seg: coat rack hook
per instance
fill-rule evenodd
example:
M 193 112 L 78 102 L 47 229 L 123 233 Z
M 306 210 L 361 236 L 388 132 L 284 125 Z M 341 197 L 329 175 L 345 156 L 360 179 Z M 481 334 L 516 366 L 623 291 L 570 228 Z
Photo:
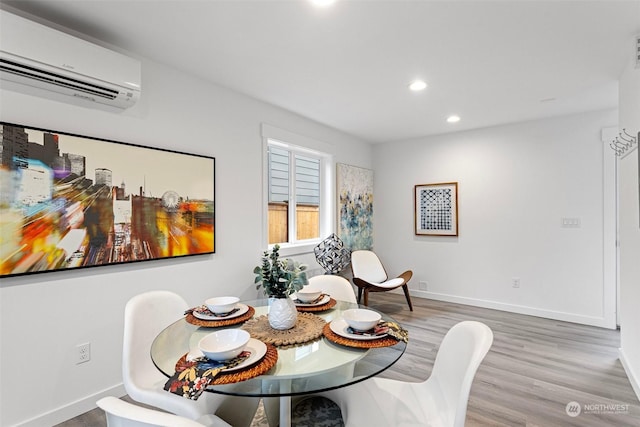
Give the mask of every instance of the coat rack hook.
M 634 139 L 629 139 L 625 138 L 625 137 L 621 132 L 619 135 L 619 138 L 626 142 L 630 144 L 633 144 L 635 142 Z
M 630 138 L 634 142 L 636 141 L 636 137 L 633 135 L 629 134 L 626 130 L 626 128 L 623 128 L 622 130 L 624 134 Z
M 615 137 L 610 143 L 610 147 L 618 157 L 623 157 L 625 156 L 637 148 L 638 138 L 628 133 L 624 127 L 620 133 L 619 131 L 619 136 Z
M 615 146 L 613 142 L 610 143 L 610 148 L 614 151 L 617 156 L 620 156 L 622 153 L 622 151 Z
M 619 137 L 616 137 L 612 142 L 617 148 L 619 150 L 623 151 L 627 149 L 629 145 L 624 142 L 620 141 Z

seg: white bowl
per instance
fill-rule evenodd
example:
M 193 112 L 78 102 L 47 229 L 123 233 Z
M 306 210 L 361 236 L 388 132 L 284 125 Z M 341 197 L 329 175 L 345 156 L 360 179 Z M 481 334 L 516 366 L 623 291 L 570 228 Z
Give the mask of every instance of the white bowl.
M 305 303 L 309 303 L 312 302 L 318 298 L 322 293 L 322 291 L 320 290 L 306 289 L 304 288 L 296 292 L 297 298 L 301 301 Z
M 205 304 L 209 310 L 215 314 L 224 314 L 229 312 L 233 310 L 236 306 L 239 301 L 239 297 L 227 296 L 217 297 L 206 299 Z
M 348 309 L 343 312 L 342 315 L 344 319 L 351 328 L 360 331 L 366 331 L 375 327 L 381 319 L 381 314 L 372 310 L 362 309 Z
M 249 341 L 250 335 L 247 331 L 240 329 L 225 329 L 211 333 L 199 340 L 198 347 L 209 360 L 222 361 L 231 359 L 239 355 L 243 350 Z

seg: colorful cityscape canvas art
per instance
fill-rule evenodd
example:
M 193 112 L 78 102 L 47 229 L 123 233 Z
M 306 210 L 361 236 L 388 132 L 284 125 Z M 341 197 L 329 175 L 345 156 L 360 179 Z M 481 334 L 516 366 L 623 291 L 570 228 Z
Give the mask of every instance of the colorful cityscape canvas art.
M 0 276 L 11 276 L 213 253 L 215 249 L 215 158 L 47 130 L 0 122 Z

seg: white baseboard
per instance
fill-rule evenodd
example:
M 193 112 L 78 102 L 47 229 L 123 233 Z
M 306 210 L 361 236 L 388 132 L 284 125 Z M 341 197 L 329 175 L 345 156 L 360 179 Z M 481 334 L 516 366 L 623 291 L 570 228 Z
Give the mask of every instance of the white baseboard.
M 637 372 L 634 371 L 632 367 L 629 363 L 625 352 L 623 348 L 618 349 L 619 354 L 619 358 L 634 391 L 639 401 L 640 401 L 640 377 Z
M 93 394 L 71 403 L 56 409 L 21 422 L 14 427 L 42 427 L 55 425 L 61 423 L 91 410 L 97 407 L 95 402 L 103 397 L 110 396 L 120 397 L 126 395 L 126 392 L 122 383 Z
M 528 315 L 545 318 L 570 322 L 612 329 L 616 329 L 615 318 L 607 319 L 603 317 L 597 317 L 587 316 L 571 313 L 540 309 L 526 306 L 510 304 L 487 300 L 463 297 L 453 295 L 436 293 L 411 289 L 411 295 L 417 297 L 462 304 L 499 310 L 509 312 Z

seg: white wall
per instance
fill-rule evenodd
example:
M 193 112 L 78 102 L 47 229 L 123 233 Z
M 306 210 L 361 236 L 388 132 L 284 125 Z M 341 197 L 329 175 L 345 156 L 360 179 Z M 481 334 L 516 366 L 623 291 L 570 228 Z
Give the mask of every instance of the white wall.
M 608 327 L 615 327 L 614 281 L 604 279 L 604 252 L 603 181 L 613 183 L 613 177 L 603 180 L 604 160 L 612 154 L 604 150 L 600 135 L 601 129 L 618 123 L 615 111 L 605 111 L 497 127 L 374 146 L 375 194 L 375 248 L 394 275 L 410 267 L 414 273 L 411 285 L 413 295 Z M 457 181 L 459 193 L 459 237 L 415 236 L 413 222 L 413 185 Z M 561 228 L 562 217 L 580 218 L 581 228 Z M 428 291 L 418 291 L 419 281 L 427 281 Z M 514 289 L 511 282 L 514 277 L 520 278 L 520 288 Z M 613 237 L 608 244 L 613 249 Z
M 621 345 L 620 354 L 623 364 L 637 396 L 640 400 L 640 309 L 640 244 L 639 179 L 638 162 L 639 150 L 637 149 L 632 153 L 619 161 L 619 218 L 620 248 L 620 289 L 621 311 L 620 315 L 621 331 Z M 637 135 L 640 130 L 640 68 L 634 68 L 634 62 L 630 61 L 620 78 L 619 93 L 619 129 L 626 128 L 628 132 Z
M 124 304 L 133 295 L 152 289 L 170 289 L 182 295 L 193 306 L 211 295 L 232 294 L 245 298 L 256 298 L 252 272 L 263 250 L 262 223 L 262 152 L 261 123 L 267 123 L 335 146 L 335 161 L 372 168 L 372 151 L 370 145 L 307 119 L 191 77 L 156 63 L 143 60 L 143 95 L 138 105 L 119 115 L 46 100 L 4 90 L 0 92 L 0 120 L 9 122 L 114 140 L 208 155 L 216 157 L 216 254 L 211 255 L 2 279 L 0 287 L 0 384 L 0 425 L 50 426 L 94 407 L 94 401 L 104 393 L 121 393 L 121 341 Z M 75 366 L 73 355 L 76 344 L 91 342 L 92 361 Z

